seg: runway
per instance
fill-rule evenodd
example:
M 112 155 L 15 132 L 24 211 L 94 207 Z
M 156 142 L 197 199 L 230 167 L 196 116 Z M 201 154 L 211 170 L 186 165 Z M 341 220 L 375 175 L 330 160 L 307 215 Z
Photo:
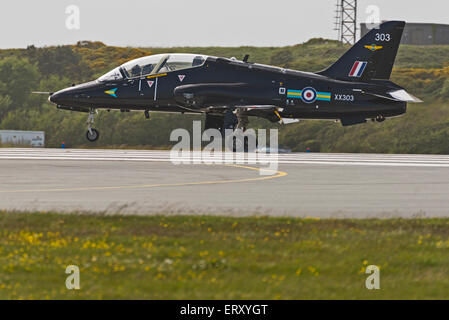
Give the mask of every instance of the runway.
M 263 215 L 332 218 L 353 217 L 357 218 L 378 217 L 449 217 L 449 156 L 295 153 L 278 155 L 278 168 L 271 170 L 270 175 L 261 175 L 260 171 L 268 166 L 260 164 L 173 164 L 169 151 L 52 149 L 0 149 L 0 210 L 51 211 L 65 212 L 82 211 L 131 214 L 184 214 Z

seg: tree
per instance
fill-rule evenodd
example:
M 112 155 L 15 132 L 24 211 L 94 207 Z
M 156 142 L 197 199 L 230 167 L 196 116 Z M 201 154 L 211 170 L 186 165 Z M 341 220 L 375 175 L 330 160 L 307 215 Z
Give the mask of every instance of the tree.
M 4 116 L 9 111 L 13 109 L 26 107 L 31 98 L 30 96 L 32 91 L 38 88 L 38 72 L 36 66 L 32 64 L 26 59 L 14 57 L 8 57 L 0 60 L 0 96 L 9 97 L 9 102 L 3 102 L 0 112 L 0 117 Z

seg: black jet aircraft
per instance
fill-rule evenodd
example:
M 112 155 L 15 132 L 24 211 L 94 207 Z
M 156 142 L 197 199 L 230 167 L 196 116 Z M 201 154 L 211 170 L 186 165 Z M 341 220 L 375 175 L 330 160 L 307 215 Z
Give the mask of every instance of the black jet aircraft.
M 144 57 L 123 64 L 94 81 L 70 87 L 51 94 L 49 98 L 60 109 L 89 113 L 87 139 L 92 142 L 98 139 L 100 133 L 92 127 L 97 109 L 129 111 L 143 111 L 147 119 L 150 111 L 206 114 L 206 128 L 228 129 L 245 128 L 248 124 L 248 116 L 260 117 L 275 122 L 289 123 L 298 119 L 327 119 L 340 121 L 343 126 L 363 123 L 370 119 L 381 122 L 387 118 L 405 114 L 407 102 L 420 102 L 420 100 L 409 94 L 401 87 L 389 81 L 405 24 L 401 21 L 388 21 L 373 29 L 332 65 L 321 72 L 313 73 L 298 71 L 248 62 L 248 56 L 241 60 L 193 54 L 161 54 Z

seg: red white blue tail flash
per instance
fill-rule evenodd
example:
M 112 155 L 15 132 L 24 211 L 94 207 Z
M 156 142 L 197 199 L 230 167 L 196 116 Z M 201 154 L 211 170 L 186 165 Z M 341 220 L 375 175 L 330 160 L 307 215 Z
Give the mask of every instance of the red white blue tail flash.
M 353 66 L 349 74 L 350 77 L 361 77 L 366 67 L 367 63 L 368 62 L 360 61 L 356 61 Z

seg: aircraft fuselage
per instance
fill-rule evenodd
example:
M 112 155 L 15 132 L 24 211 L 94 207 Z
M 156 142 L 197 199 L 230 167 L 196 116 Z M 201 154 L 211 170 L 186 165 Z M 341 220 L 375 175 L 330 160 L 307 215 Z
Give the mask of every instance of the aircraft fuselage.
M 339 119 L 353 116 L 357 117 L 374 118 L 378 116 L 389 117 L 400 115 L 406 112 L 406 103 L 365 93 L 366 91 L 383 93 L 389 90 L 398 90 L 397 86 L 390 82 L 366 83 L 333 79 L 317 74 L 291 70 L 223 58 L 208 57 L 203 65 L 195 67 L 145 76 L 108 81 L 95 81 L 68 88 L 55 93 L 50 97 L 51 101 L 63 107 L 86 111 L 92 108 L 131 110 L 143 110 L 169 112 L 203 112 L 211 108 L 247 106 L 274 106 L 279 108 L 279 114 L 286 118 L 315 119 Z

